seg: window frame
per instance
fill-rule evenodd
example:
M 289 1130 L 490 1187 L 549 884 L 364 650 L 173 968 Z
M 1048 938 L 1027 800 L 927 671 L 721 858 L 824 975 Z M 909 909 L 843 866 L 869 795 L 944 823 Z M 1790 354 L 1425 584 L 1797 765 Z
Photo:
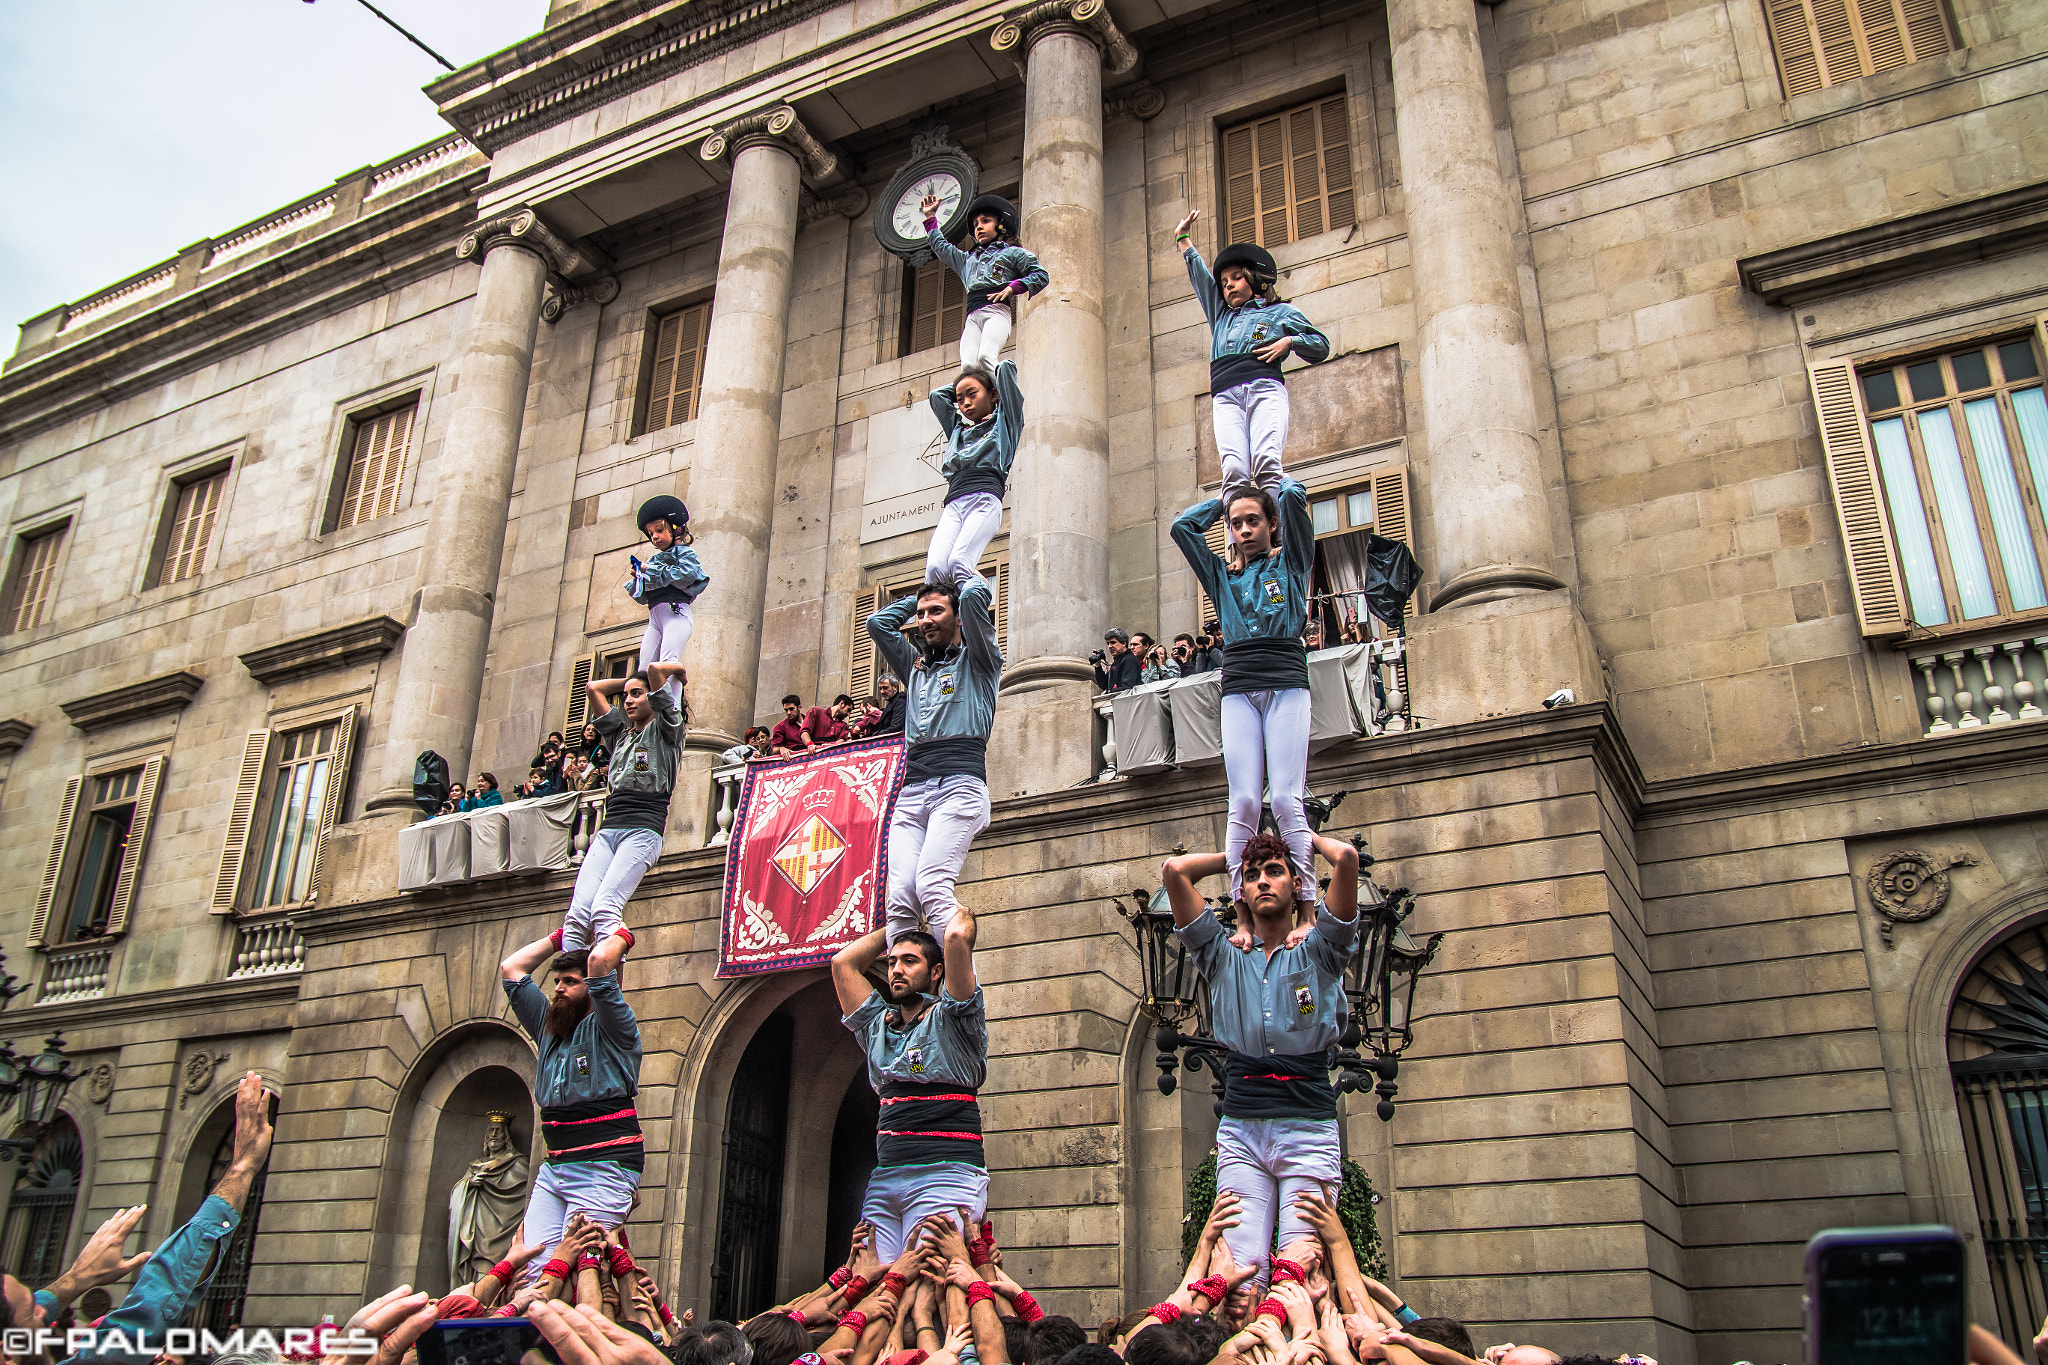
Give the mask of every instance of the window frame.
M 651 306 L 645 310 L 640 349 L 640 363 L 635 379 L 634 399 L 628 439 L 635 439 L 695 422 L 701 410 L 704 371 L 709 349 L 709 334 L 714 314 L 715 297 L 712 290 L 697 290 Z M 667 320 L 700 308 L 704 311 L 703 328 L 697 349 L 696 374 L 690 393 L 690 416 L 681 422 L 669 420 L 656 427 L 651 420 L 654 399 L 653 382 L 661 330 Z
M 333 405 L 327 449 L 327 481 L 323 495 L 316 503 L 310 535 L 315 540 L 336 536 L 338 545 L 362 536 L 382 534 L 393 528 L 389 521 L 412 508 L 421 468 L 427 459 L 426 434 L 438 378 L 438 368 L 428 368 L 370 391 L 353 395 Z M 392 508 L 384 515 L 343 528 L 339 520 L 360 425 L 410 403 L 414 408 L 407 463 L 394 492 Z
M 254 876 L 246 881 L 238 908 L 247 914 L 265 916 L 287 914 L 316 900 L 323 848 L 329 831 L 337 823 L 335 806 L 345 797 L 347 774 L 343 766 L 352 760 L 351 723 L 354 707 L 345 712 L 295 720 L 290 725 L 273 729 L 264 780 L 261 820 L 252 821 L 248 832 L 250 841 L 245 857 L 254 855 Z M 323 757 L 326 765 L 316 818 L 310 791 L 308 807 L 301 815 L 301 824 L 315 824 L 312 847 L 306 858 L 307 896 L 258 904 L 258 891 L 266 873 L 273 871 L 267 866 L 268 841 L 279 812 L 278 802 L 283 790 L 280 776 L 287 763 L 318 773 Z M 332 748 L 291 760 L 283 758 L 284 745 L 297 735 L 316 734 L 332 724 L 337 729 Z
M 1873 51 L 1873 30 L 1866 26 L 1862 6 L 1870 0 L 1761 0 L 1760 7 L 1781 97 L 1787 101 L 1965 49 L 1955 15 L 1945 0 L 1885 0 L 1898 27 L 1889 41 L 1896 42 L 1900 60 L 1880 59 Z M 1855 72 L 1837 75 L 1831 68 L 1840 63 L 1829 59 L 1822 25 L 1847 24 L 1846 39 L 1855 61 Z M 1946 45 L 1939 50 L 1919 51 L 1927 32 L 1916 35 L 1913 28 L 1931 17 Z M 1816 3 L 1840 8 L 1840 14 L 1819 15 Z M 1912 8 L 1921 11 L 1917 16 L 1907 14 Z
M 1360 173 L 1357 152 L 1360 139 L 1356 97 L 1342 77 L 1322 84 L 1321 93 L 1307 94 L 1299 90 L 1281 99 L 1216 119 L 1213 135 L 1217 248 L 1235 241 L 1251 241 L 1271 251 L 1333 231 L 1354 229 L 1367 219 L 1360 201 L 1376 187 Z M 1303 201 L 1294 191 L 1301 154 L 1293 146 L 1295 116 L 1311 111 L 1317 112 L 1319 188 L 1317 195 L 1319 225 L 1313 231 L 1301 232 L 1300 209 Z M 1349 179 L 1341 191 L 1350 195 L 1348 221 L 1332 222 L 1329 180 L 1332 150 L 1322 145 L 1322 107 L 1335 98 L 1343 101 L 1342 127 L 1346 137 L 1342 161 Z M 1283 206 L 1276 208 L 1262 207 L 1256 128 L 1269 121 L 1278 121 L 1283 146 L 1277 169 L 1282 178 Z M 1249 220 L 1232 214 L 1230 152 L 1231 135 L 1252 129 L 1251 169 L 1253 200 Z M 1285 234 L 1278 240 L 1268 240 L 1266 219 L 1277 212 L 1286 216 Z M 1249 236 L 1238 231 L 1237 224 L 1248 220 L 1254 230 Z
M 866 632 L 866 618 L 924 582 L 924 560 L 923 553 L 867 568 L 853 598 L 841 688 L 858 703 L 874 698 L 882 671 L 881 657 Z M 976 566 L 985 579 L 993 575 L 995 598 L 991 605 L 997 627 L 998 646 L 1008 655 L 1010 552 L 1007 533 L 995 538 Z M 862 609 L 863 602 L 874 604 Z
M 60 924 L 53 918 L 52 926 L 57 932 L 52 947 L 97 941 L 110 935 L 105 927 L 90 935 L 75 934 L 76 903 L 82 890 L 93 830 L 101 818 L 124 807 L 129 815 L 119 836 L 118 851 L 110 863 L 102 868 L 98 879 L 104 882 L 107 917 L 111 917 L 127 843 L 134 837 L 144 765 L 139 762 L 109 767 L 105 771 L 88 774 L 74 820 L 83 822 L 83 828 L 74 828 L 73 839 L 83 837 L 58 897 L 64 911 Z M 113 791 L 111 796 L 101 796 L 94 789 L 132 776 L 133 782 Z
M 151 830 L 159 815 L 168 760 L 168 747 L 159 745 L 102 756 L 88 764 L 84 772 L 67 779 L 27 935 L 30 945 L 47 953 L 85 944 L 109 943 L 125 936 L 140 898 Z M 132 808 L 103 932 L 86 939 L 67 937 L 94 814 L 125 804 Z M 139 774 L 134 793 L 105 802 L 92 797 L 93 784 L 131 772 Z
M 218 447 L 164 466 L 160 472 L 154 534 L 137 583 L 137 593 L 166 589 L 175 594 L 196 590 L 207 573 L 216 569 L 242 460 L 243 442 L 237 441 L 225 447 Z M 225 478 L 197 571 L 178 579 L 165 579 L 176 522 L 178 503 L 185 489 L 224 474 Z
M 358 753 L 363 699 L 355 699 L 269 716 L 265 726 L 246 734 L 242 764 L 226 828 L 209 910 L 219 916 L 268 918 L 287 915 L 317 899 L 329 836 L 334 826 L 344 822 Z M 332 724 L 339 727 L 310 864 L 308 900 L 253 905 L 253 889 L 262 870 L 263 846 L 273 815 L 282 740 L 286 737 Z
M 47 512 L 21 522 L 10 528 L 7 566 L 4 580 L 0 580 L 0 638 L 29 634 L 52 623 L 55 617 L 57 600 L 75 538 L 70 535 L 80 509 L 73 506 L 56 512 Z M 16 626 L 28 564 L 29 546 L 52 536 L 62 536 L 46 577 L 47 587 L 43 611 L 34 623 Z

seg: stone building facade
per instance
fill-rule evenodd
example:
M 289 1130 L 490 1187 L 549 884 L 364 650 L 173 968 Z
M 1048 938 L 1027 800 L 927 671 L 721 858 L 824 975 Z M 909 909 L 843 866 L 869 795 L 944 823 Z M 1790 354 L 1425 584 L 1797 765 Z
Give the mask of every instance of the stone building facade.
M 1446 942 L 1422 985 L 1394 1123 L 1356 1105 L 1345 1138 L 1377 1184 L 1391 1270 L 1408 1297 L 1500 1338 L 1708 1362 L 1796 1350 L 1800 1244 L 1823 1225 L 1945 1220 L 1969 1234 L 1976 1316 L 2014 1333 L 2040 1314 L 2039 1257 L 1998 1230 L 2048 1198 L 2034 1034 L 1983 1039 L 2048 950 L 2045 677 L 2048 39 L 2041 7 L 2011 0 L 1647 0 L 1224 1 L 574 0 L 526 41 L 427 88 L 456 133 L 27 323 L 1 376 L 0 941 L 30 990 L 9 1008 L 17 1039 L 58 1029 L 86 1075 L 17 1181 L 1 1251 L 15 1270 L 62 1259 L 110 1209 L 146 1201 L 161 1237 L 204 1193 L 236 1073 L 257 1069 L 286 1095 L 247 1272 L 231 1265 L 218 1312 L 309 1323 L 396 1282 L 444 1279 L 446 1197 L 497 1108 L 529 1142 L 531 1049 L 509 1024 L 495 964 L 561 913 L 568 873 L 404 896 L 394 871 L 418 751 L 515 779 L 590 676 L 632 654 L 640 624 L 615 587 L 646 495 L 683 495 L 712 581 L 690 650 L 692 742 L 664 856 L 631 908 L 649 1162 L 634 1234 L 700 1315 L 735 1292 L 715 1271 L 743 1212 L 784 1288 L 819 1274 L 859 1176 L 863 1085 L 821 972 L 717 982 L 719 751 L 787 691 L 821 699 L 871 680 L 856 628 L 869 603 L 918 573 L 933 516 L 923 395 L 956 367 L 943 282 L 884 249 L 873 226 L 899 170 L 946 148 L 1017 203 L 1053 286 L 1022 309 L 1015 341 L 1029 423 L 991 565 L 1002 591 L 1008 661 L 991 774 L 997 814 L 966 865 L 994 1036 L 986 1101 L 995 1216 L 1019 1278 L 1090 1321 L 1174 1276 L 1183 1184 L 1209 1144 L 1208 1096 L 1157 1095 L 1128 932 L 1105 899 L 1151 883 L 1166 851 L 1221 842 L 1220 768 L 1093 783 L 1104 743 L 1083 657 L 1113 623 L 1166 636 L 1198 625 L 1198 594 L 1165 531 L 1216 480 L 1203 323 L 1170 237 L 1188 209 L 1211 256 L 1238 222 L 1274 248 L 1285 294 L 1330 333 L 1336 359 L 1294 376 L 1293 468 L 1342 534 L 1370 525 L 1409 540 L 1425 573 L 1404 643 L 1408 728 L 1320 751 L 1310 773 Z M 741 1210 L 729 1198 L 738 1161 L 766 1162 L 774 1197 Z

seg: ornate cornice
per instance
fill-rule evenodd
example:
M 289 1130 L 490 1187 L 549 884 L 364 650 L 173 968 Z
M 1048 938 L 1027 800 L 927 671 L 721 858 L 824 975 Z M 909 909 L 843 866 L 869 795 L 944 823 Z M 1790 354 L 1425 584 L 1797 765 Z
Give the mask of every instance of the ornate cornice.
M 456 251 L 458 260 L 480 262 L 492 250 L 502 246 L 518 247 L 538 256 L 552 276 L 567 281 L 585 280 L 601 274 L 610 261 L 589 245 L 562 238 L 531 209 L 523 206 L 481 221 L 464 236 Z
M 23 747 L 34 730 L 34 725 L 19 718 L 0 719 L 0 759 L 10 758 Z
M 870 206 L 870 196 L 866 189 L 856 184 L 846 186 L 835 193 L 819 196 L 806 196 L 799 205 L 800 225 L 805 226 L 834 215 L 850 218 L 856 218 Z
M 790 105 L 779 104 L 746 115 L 720 126 L 701 144 L 700 155 L 704 161 L 718 161 L 758 141 L 773 141 L 781 144 L 799 160 L 805 179 L 815 184 L 831 179 L 840 168 L 837 155 L 813 135 Z
M 78 730 L 89 733 L 117 725 L 182 711 L 203 686 L 204 678 L 189 672 L 178 671 L 59 704 L 61 708 Z
M 991 34 L 991 49 L 1002 54 L 1022 46 L 1026 52 L 1041 33 L 1077 30 L 1092 38 L 1100 48 L 1105 72 L 1111 76 L 1127 74 L 1137 66 L 1140 54 L 1116 25 L 1104 0 L 1040 0 L 1008 15 Z
M 388 654 L 404 634 L 405 626 L 391 617 L 379 615 L 255 649 L 239 656 L 240 661 L 257 680 L 271 686 L 320 673 L 378 659 Z

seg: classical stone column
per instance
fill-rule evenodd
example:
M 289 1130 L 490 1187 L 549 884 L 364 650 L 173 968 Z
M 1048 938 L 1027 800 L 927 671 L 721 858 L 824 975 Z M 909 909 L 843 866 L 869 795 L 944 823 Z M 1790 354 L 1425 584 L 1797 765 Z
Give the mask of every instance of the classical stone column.
M 531 210 L 519 210 L 482 222 L 461 241 L 457 258 L 483 262 L 452 415 L 436 459 L 419 577 L 416 615 L 406 634 L 385 747 L 385 787 L 367 803 L 372 812 L 411 809 L 414 759 L 431 748 L 448 760 L 451 776 L 467 776 L 506 533 L 506 523 L 538 322 L 549 272 L 564 276 L 586 264 L 584 255 L 550 231 Z
M 1440 580 L 1430 610 L 1561 588 L 1550 567 L 1555 555 L 1539 455 L 1537 410 L 1512 238 L 1511 206 L 1499 159 L 1473 0 L 1390 0 L 1389 16 L 1397 126 L 1418 326 L 1417 351 L 1429 464 L 1435 566 Z
M 1048 268 L 1051 285 L 1024 309 L 1018 335 L 1019 382 L 1025 399 L 1025 425 L 1011 484 L 1009 661 L 1002 684 L 1005 715 L 991 741 L 990 786 L 996 796 L 1063 788 L 1088 775 L 1093 762 L 1092 674 L 1084 658 L 1108 625 L 1110 523 L 1103 222 L 1103 70 L 1127 70 L 1137 58 L 1098 0 L 1032 5 L 997 28 L 991 42 L 998 52 L 1021 46 L 1026 54 L 1026 107 L 1021 192 L 1022 235 Z

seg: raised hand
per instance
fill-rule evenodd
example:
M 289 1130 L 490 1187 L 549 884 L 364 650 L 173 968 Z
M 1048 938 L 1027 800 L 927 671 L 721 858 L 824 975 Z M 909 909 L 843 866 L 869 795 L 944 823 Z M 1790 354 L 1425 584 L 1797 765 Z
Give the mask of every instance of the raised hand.
M 1185 236 L 1191 229 L 1194 223 L 1198 220 L 1200 212 L 1198 208 L 1190 211 L 1177 225 L 1175 229 L 1175 237 Z
M 1210 1213 L 1200 1236 L 1200 1244 L 1205 1247 L 1213 1248 L 1221 1239 L 1225 1231 L 1238 1225 L 1240 1219 L 1239 1208 L 1242 1198 L 1237 1192 L 1226 1188 L 1217 1191 Z
M 925 195 L 920 202 L 920 211 L 924 218 L 928 220 L 936 219 L 942 200 L 936 195 Z
M 382 1340 L 368 1365 L 397 1365 L 438 1315 L 438 1300 L 423 1292 L 414 1292 L 407 1286 L 401 1286 L 366 1305 L 350 1318 L 343 1332 L 346 1336 L 358 1329 Z M 322 1365 L 359 1365 L 360 1357 L 330 1351 L 323 1359 Z

